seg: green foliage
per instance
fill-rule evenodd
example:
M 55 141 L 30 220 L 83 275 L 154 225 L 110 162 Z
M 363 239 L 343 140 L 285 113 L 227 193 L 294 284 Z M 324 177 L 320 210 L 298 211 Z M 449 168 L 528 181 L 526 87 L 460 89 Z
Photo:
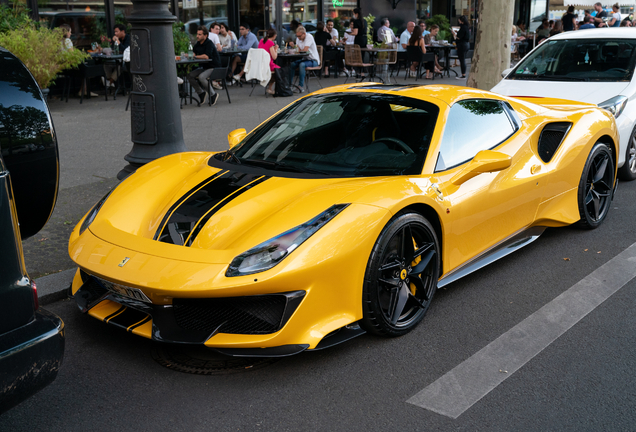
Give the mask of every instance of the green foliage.
M 428 31 L 432 25 L 438 25 L 440 29 L 440 32 L 449 32 L 446 34 L 450 34 L 450 23 L 448 19 L 445 15 L 438 14 L 434 16 L 426 21 Z M 441 37 L 437 39 L 442 39 Z
M 0 3 L 0 33 L 4 33 L 11 30 L 29 25 L 35 25 L 29 15 L 29 9 L 22 3 L 17 1 L 13 3 L 13 7 Z
M 37 29 L 31 24 L 0 34 L 0 45 L 9 50 L 25 64 L 30 71 L 41 88 L 46 88 L 52 83 L 59 72 L 66 69 L 77 67 L 88 55 L 77 49 L 67 50 L 63 49 L 62 42 L 63 31 L 59 28 L 51 30 L 43 27 Z
M 450 33 L 450 32 L 442 30 L 440 30 L 437 35 L 436 40 L 440 41 L 443 40 L 449 41 Z
M 372 25 L 375 21 L 376 17 L 370 14 L 368 16 L 364 17 L 365 22 L 366 20 L 367 30 L 367 44 L 369 45 L 373 45 L 373 30 L 374 32 Z
M 184 22 L 175 22 L 172 26 L 174 46 L 175 55 L 180 55 L 181 52 L 188 52 L 188 47 L 191 41 L 189 36 L 184 30 Z

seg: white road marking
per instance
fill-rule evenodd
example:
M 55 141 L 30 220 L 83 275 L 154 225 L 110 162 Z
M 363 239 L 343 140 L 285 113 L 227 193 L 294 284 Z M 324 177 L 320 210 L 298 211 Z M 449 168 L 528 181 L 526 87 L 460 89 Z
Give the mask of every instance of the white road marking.
M 603 265 L 475 354 L 412 397 L 406 402 L 455 419 L 514 373 L 636 276 L 636 242 L 624 251 Z

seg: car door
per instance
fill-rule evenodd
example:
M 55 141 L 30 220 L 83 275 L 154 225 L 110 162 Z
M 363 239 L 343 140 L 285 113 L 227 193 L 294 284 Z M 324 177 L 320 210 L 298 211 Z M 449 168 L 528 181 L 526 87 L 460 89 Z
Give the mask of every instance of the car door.
M 438 176 L 440 189 L 447 208 L 447 217 L 450 223 L 445 239 L 445 271 L 451 270 L 472 259 L 489 248 L 530 225 L 533 221 L 540 201 L 542 185 L 545 181 L 545 174 L 535 153 L 530 149 L 531 132 L 526 130 L 510 105 L 503 101 L 486 99 L 471 99 L 457 102 L 450 108 L 441 142 L 435 171 Z M 499 154 L 504 160 L 509 156 L 509 167 L 502 169 L 465 176 L 477 154 L 485 150 L 495 151 L 489 155 Z M 468 180 L 458 181 L 462 175 Z

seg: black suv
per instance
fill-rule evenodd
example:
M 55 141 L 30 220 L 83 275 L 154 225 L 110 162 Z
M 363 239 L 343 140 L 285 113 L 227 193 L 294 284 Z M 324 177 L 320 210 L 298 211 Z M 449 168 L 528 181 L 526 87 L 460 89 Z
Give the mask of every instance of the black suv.
M 54 380 L 62 361 L 64 349 L 64 324 L 58 316 L 39 308 L 35 283 L 29 277 L 25 267 L 21 240 L 37 233 L 49 219 L 55 204 L 58 187 L 58 152 L 56 138 L 48 107 L 36 82 L 21 61 L 0 46 L 0 300 L 0 413 L 12 407 Z

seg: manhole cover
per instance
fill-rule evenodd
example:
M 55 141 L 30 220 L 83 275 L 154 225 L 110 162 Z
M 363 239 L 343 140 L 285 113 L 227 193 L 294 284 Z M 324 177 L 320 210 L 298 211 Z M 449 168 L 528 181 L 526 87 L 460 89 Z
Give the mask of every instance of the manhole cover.
M 167 368 L 181 372 L 193 374 L 208 375 L 220 375 L 237 373 L 249 371 L 261 368 L 274 363 L 281 359 L 277 358 L 241 358 L 225 356 L 203 346 L 177 345 L 159 345 L 152 348 L 152 355 L 155 361 Z

